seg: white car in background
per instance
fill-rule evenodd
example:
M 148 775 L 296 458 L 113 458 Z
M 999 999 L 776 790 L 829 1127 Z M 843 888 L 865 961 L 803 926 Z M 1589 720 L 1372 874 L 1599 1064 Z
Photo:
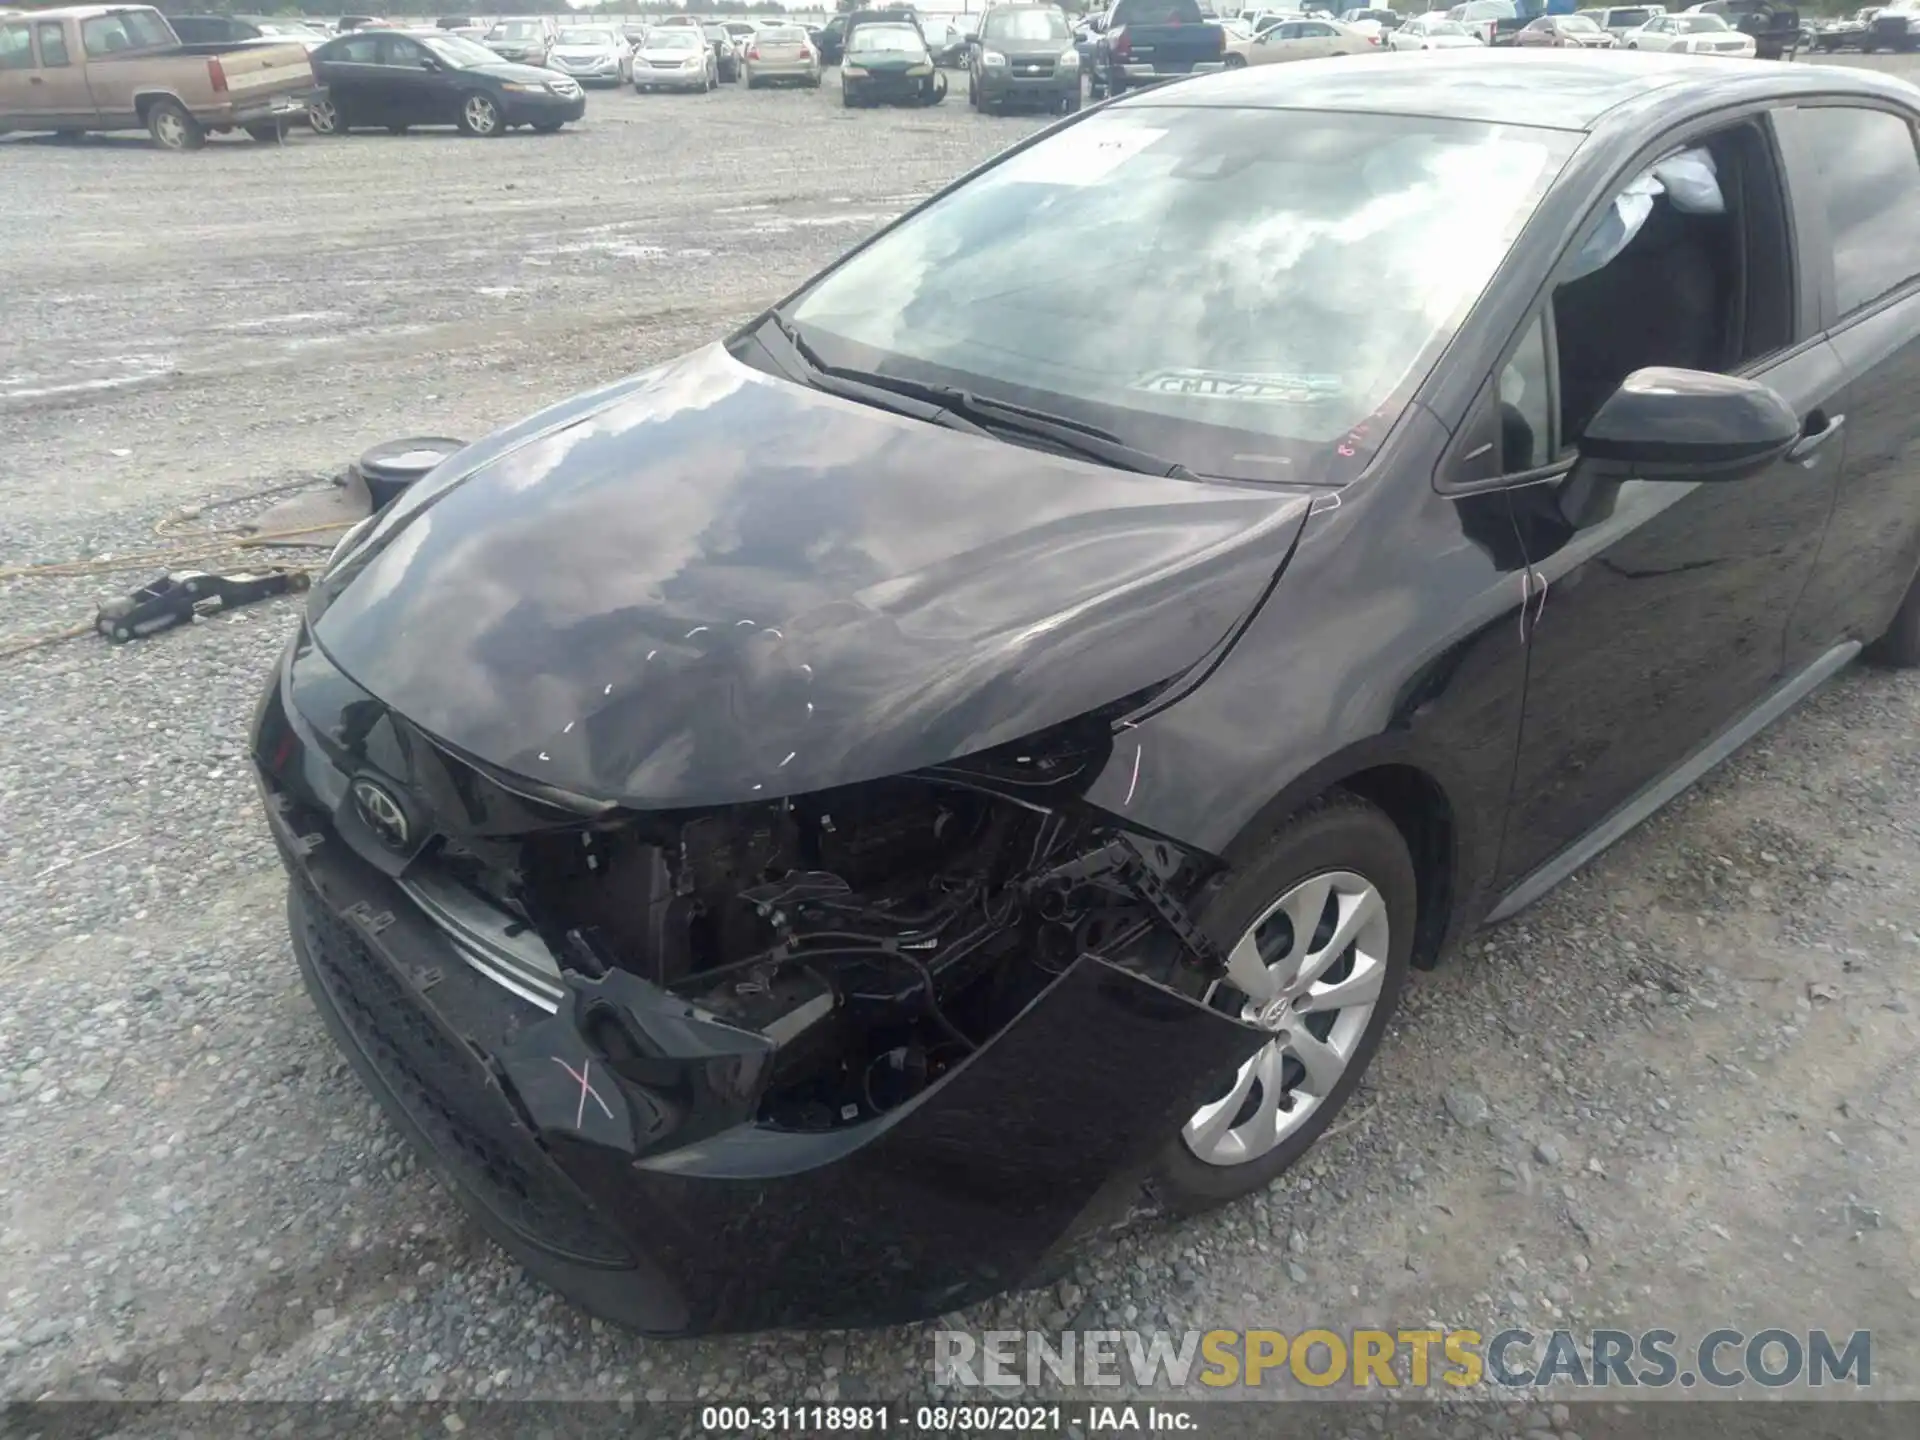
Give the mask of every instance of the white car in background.
M 623 34 L 609 26 L 569 26 L 560 29 L 549 52 L 549 67 L 572 77 L 584 86 L 597 83 L 618 86 L 631 82 L 633 51 Z
M 1755 38 L 1734 29 L 1718 16 L 1702 14 L 1656 15 L 1638 29 L 1630 32 L 1623 43 L 1629 49 L 1696 54 L 1711 54 L 1734 58 L 1756 58 Z
M 1589 19 L 1624 45 L 1627 36 L 1667 10 L 1664 4 L 1643 4 L 1632 6 L 1618 6 L 1581 9 L 1576 13 Z
M 1482 46 L 1486 43 L 1463 23 L 1449 19 L 1443 14 L 1432 12 L 1410 18 L 1404 25 L 1387 33 L 1385 40 L 1386 48 L 1396 51 L 1425 50 Z
M 1338 22 L 1316 17 L 1284 20 L 1261 31 L 1244 47 L 1245 62 L 1250 66 L 1370 52 L 1376 48 L 1377 42 Z

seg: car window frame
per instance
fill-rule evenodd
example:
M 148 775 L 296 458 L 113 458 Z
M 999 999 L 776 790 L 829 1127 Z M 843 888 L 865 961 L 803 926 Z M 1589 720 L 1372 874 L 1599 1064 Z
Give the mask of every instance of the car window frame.
M 1496 363 L 1480 377 L 1432 477 L 1435 491 L 1453 497 L 1517 488 L 1562 479 L 1579 459 L 1578 449 L 1560 445 L 1546 466 L 1479 479 L 1460 479 L 1455 472 L 1468 461 L 1467 442 L 1483 432 L 1486 412 L 1497 396 L 1498 379 L 1526 339 L 1538 311 L 1552 312 L 1554 293 L 1565 280 L 1582 244 L 1617 196 L 1635 178 L 1664 157 L 1745 123 L 1758 121 L 1767 153 L 1771 156 L 1785 222 L 1792 328 L 1788 343 L 1748 359 L 1726 374 L 1742 377 L 1777 366 L 1808 347 L 1825 343 L 1832 289 L 1830 266 L 1824 277 L 1808 259 L 1809 246 L 1824 247 L 1824 210 L 1819 232 L 1810 234 L 1803 220 L 1805 208 L 1791 185 L 1788 150 L 1772 115 L 1785 106 L 1776 96 L 1697 116 L 1636 149 L 1626 163 L 1614 169 L 1565 238 L 1549 271 L 1498 349 Z M 1550 329 L 1549 388 L 1556 402 L 1551 424 L 1557 432 L 1559 389 L 1557 335 Z M 1451 357 L 1451 349 L 1435 364 L 1435 378 Z M 1413 397 L 1422 404 L 1433 380 Z M 1513 249 L 1527 243 L 1524 230 Z M 1480 445 L 1473 444 L 1470 454 L 1480 454 Z
M 1805 135 L 1794 126 L 1774 124 L 1771 128 L 1781 154 L 1790 215 L 1811 248 L 1807 266 L 1818 275 L 1818 326 L 1823 333 L 1844 329 L 1912 296 L 1920 286 L 1920 272 L 1852 310 L 1841 312 L 1833 254 L 1833 237 L 1827 212 L 1825 184 L 1821 164 L 1805 143 Z M 1796 98 L 1794 103 L 1769 106 L 1774 113 L 1818 109 L 1861 109 L 1890 114 L 1906 123 L 1920 159 L 1920 114 L 1904 109 L 1889 97 L 1829 95 Z M 1796 173 L 1806 181 L 1796 187 Z
M 64 21 L 33 18 L 32 27 L 31 52 L 39 67 L 45 69 L 70 68 L 73 64 Z M 58 37 L 60 45 L 60 57 L 57 61 L 47 59 L 43 32 L 51 30 Z

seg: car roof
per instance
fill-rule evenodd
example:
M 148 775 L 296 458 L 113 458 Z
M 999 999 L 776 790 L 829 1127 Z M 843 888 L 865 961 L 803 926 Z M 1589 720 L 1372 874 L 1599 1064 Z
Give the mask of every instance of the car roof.
M 1844 67 L 1770 65 L 1749 67 L 1722 59 L 1636 52 L 1593 54 L 1491 48 L 1328 58 L 1309 64 L 1260 66 L 1220 72 L 1143 91 L 1114 103 L 1121 108 L 1174 105 L 1290 109 L 1431 116 L 1575 131 L 1590 131 L 1612 110 L 1653 94 L 1677 112 L 1703 106 L 1828 93 L 1889 97 L 1920 106 L 1920 89 L 1874 71 Z

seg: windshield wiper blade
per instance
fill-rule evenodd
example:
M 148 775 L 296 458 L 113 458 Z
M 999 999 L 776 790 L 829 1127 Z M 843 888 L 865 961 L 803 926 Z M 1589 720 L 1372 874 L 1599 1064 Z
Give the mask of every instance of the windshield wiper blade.
M 807 384 L 822 391 L 971 434 L 985 436 L 990 433 L 984 426 L 910 390 L 904 389 L 880 377 L 827 365 L 784 317 L 775 312 L 768 312 L 773 327 L 783 339 Z
M 820 389 L 837 390 L 847 397 L 879 404 L 875 392 L 918 401 L 927 408 L 924 412 L 891 406 L 903 412 L 973 434 L 1014 433 L 1040 439 L 1083 458 L 1135 472 L 1184 479 L 1198 478 L 1185 465 L 1130 445 L 1108 431 L 1079 420 L 1011 402 L 977 395 L 968 390 L 826 364 L 785 317 L 773 310 L 768 317 Z

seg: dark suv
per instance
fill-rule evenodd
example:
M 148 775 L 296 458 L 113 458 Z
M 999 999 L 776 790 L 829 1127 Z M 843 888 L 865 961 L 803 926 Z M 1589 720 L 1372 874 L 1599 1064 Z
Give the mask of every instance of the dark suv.
M 1800 15 L 1795 7 L 1770 0 L 1711 0 L 1700 7 L 1700 12 L 1715 15 L 1724 20 L 1733 28 L 1754 39 L 1757 58 L 1777 60 L 1797 52 L 1800 41 Z
M 1065 13 L 1057 6 L 1045 4 L 1008 4 L 995 6 L 984 15 L 978 34 L 967 37 L 970 105 L 991 114 L 1017 106 L 1068 114 L 1079 109 L 1081 98 L 1081 63 Z

